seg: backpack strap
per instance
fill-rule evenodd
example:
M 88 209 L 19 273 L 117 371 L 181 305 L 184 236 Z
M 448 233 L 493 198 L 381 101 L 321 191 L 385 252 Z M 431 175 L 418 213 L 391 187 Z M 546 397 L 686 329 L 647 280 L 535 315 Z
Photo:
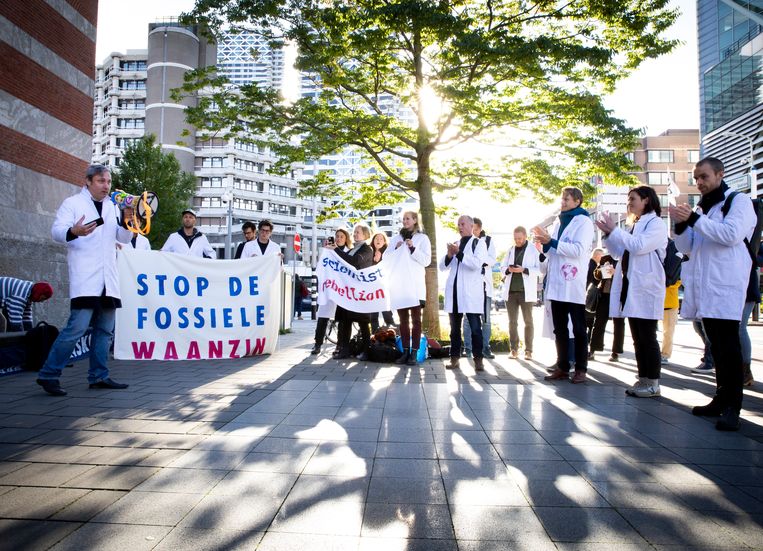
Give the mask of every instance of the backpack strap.
M 732 191 L 726 198 L 723 205 L 721 209 L 722 214 L 725 219 L 730 210 L 733 199 L 740 193 L 737 191 Z M 743 240 L 746 249 L 752 261 L 753 267 L 753 271 L 757 266 L 757 260 L 755 252 L 753 252 L 749 239 L 746 236 Z

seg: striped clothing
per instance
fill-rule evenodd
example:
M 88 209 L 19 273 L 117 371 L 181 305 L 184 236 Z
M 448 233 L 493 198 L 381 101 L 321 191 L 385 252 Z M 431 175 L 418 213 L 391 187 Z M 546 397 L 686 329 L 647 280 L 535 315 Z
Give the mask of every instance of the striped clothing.
M 33 326 L 31 292 L 33 282 L 23 280 L 9 277 L 0 277 L 0 309 L 7 320 L 7 331 L 22 331 L 31 329 Z

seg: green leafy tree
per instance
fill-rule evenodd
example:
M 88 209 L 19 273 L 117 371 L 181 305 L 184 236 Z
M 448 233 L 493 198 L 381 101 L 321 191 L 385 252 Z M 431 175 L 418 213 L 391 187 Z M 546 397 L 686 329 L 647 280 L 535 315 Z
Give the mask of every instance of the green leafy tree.
M 297 48 L 296 67 L 319 85 L 316 96 L 285 102 L 276 90 L 251 85 L 233 89 L 211 71 L 190 74 L 183 91 L 218 90 L 186 113 L 196 128 L 262 134 L 258 141 L 281 156 L 276 171 L 351 147 L 376 167 L 376 173 L 351 187 L 334 184 L 325 175 L 304 183 L 303 194 L 344 195 L 346 204 L 368 207 L 403 195 L 418 196 L 423 224 L 432 242 L 433 260 L 427 271 L 427 305 L 423 324 L 433 334 L 439 334 L 435 221 L 438 192 L 450 197 L 455 189 L 488 188 L 499 200 L 510 200 L 524 187 L 545 201 L 557 196 L 562 186 L 574 184 L 593 194 L 587 178 L 601 174 L 611 183 L 632 183 L 626 171 L 636 169 L 623 154 L 634 147 L 637 133 L 603 106 L 602 97 L 644 60 L 670 51 L 677 43 L 661 35 L 678 17 L 668 0 L 500 0 L 199 0 L 185 20 L 201 23 L 213 32 L 223 28 L 256 30 L 277 47 L 288 42 Z M 457 147 L 499 143 L 504 154 L 493 159 L 454 157 Z M 389 105 L 407 106 L 412 112 L 412 123 L 399 119 Z
M 169 234 L 177 230 L 181 222 L 181 211 L 188 207 L 197 185 L 193 175 L 181 171 L 179 161 L 171 154 L 163 153 L 160 146 L 155 145 L 155 135 L 149 135 L 128 146 L 118 168 L 113 175 L 112 189 L 121 189 L 131 194 L 138 195 L 145 191 L 153 191 L 158 197 L 159 207 L 156 215 L 152 217 L 150 232 L 148 236 L 153 249 L 157 249 L 161 247 Z

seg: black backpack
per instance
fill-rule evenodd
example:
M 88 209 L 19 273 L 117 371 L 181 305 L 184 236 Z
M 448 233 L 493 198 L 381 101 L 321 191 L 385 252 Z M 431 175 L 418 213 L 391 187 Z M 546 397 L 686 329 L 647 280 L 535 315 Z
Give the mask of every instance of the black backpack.
M 663 262 L 663 266 L 665 273 L 665 286 L 669 287 L 675 284 L 681 278 L 681 268 L 683 260 L 683 255 L 678 250 L 673 240 L 669 238 L 666 250 L 666 256 Z
M 760 199 L 752 199 L 753 208 L 756 216 L 756 224 L 751 239 L 744 238 L 744 242 L 752 261 L 752 268 L 753 270 L 759 267 L 757 256 L 761 243 L 761 234 L 763 230 L 763 205 Z M 721 209 L 724 219 L 730 210 L 733 198 L 740 193 L 735 191 L 730 193 L 725 200 Z
M 59 334 L 59 330 L 55 327 L 41 320 L 35 327 L 28 331 L 24 337 L 24 343 L 26 350 L 26 360 L 23 368 L 28 371 L 39 371 L 45 362 L 54 342 Z

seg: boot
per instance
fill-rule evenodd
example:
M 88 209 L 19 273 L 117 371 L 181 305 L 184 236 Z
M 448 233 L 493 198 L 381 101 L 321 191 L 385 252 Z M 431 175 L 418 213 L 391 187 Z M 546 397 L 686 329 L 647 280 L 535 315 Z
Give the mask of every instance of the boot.
M 479 372 L 484 371 L 483 361 L 483 357 L 474 357 L 475 371 Z
M 322 345 L 315 343 L 313 347 L 310 352 L 311 355 L 316 355 L 320 353 Z
M 704 406 L 695 406 L 692 410 L 692 414 L 696 416 L 718 417 L 721 416 L 723 408 L 722 408 L 721 404 L 717 398 L 713 398 L 710 403 Z
M 716 429 L 722 431 L 738 431 L 741 425 L 738 412 L 732 407 L 725 408 L 716 424 Z
M 446 364 L 446 369 L 458 369 L 459 367 L 459 357 L 457 356 L 451 356 L 448 364 Z
M 417 365 L 417 361 L 418 349 L 413 348 L 409 350 L 408 357 L 406 363 L 406 365 L 411 366 L 415 366 Z
M 751 363 L 744 363 L 743 366 L 744 377 L 743 386 L 753 386 L 755 381 L 754 380 L 753 375 L 751 371 Z
M 410 356 L 410 348 L 404 348 L 403 351 L 402 355 L 395 361 L 395 364 L 400 365 L 404 365 L 408 363 Z

